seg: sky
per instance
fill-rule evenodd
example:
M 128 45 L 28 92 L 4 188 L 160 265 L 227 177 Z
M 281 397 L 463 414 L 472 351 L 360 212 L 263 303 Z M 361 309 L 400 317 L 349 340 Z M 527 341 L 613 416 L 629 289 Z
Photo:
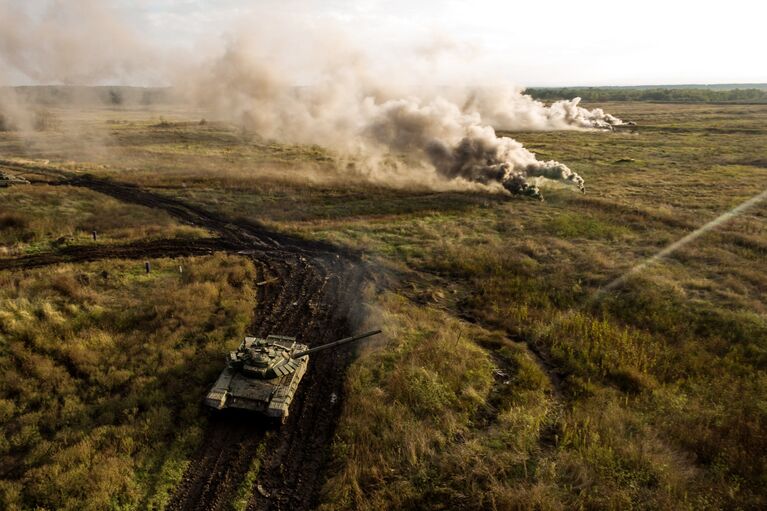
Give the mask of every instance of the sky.
M 527 2 L 476 0 L 472 1 L 400 0 L 310 1 L 286 0 L 103 0 L 99 2 L 147 46 L 178 54 L 207 56 L 223 50 L 235 31 L 259 30 L 259 13 L 269 13 L 310 26 L 335 28 L 366 50 L 372 58 L 396 58 L 415 51 L 431 54 L 434 61 L 449 60 L 451 65 L 435 66 L 435 73 L 447 84 L 475 84 L 486 80 L 526 86 L 611 85 L 767 82 L 764 33 L 767 16 L 767 2 L 732 0 L 726 2 L 585 0 L 573 1 L 542 0 Z M 0 23 L 14 23 L 14 15 L 29 23 L 50 14 L 51 4 L 57 4 L 57 15 L 47 20 L 63 32 L 77 33 L 84 25 L 70 19 L 65 20 L 68 0 L 0 0 Z M 9 86 L 54 81 L 43 71 L 33 75 L 14 63 L 0 33 L 0 82 Z M 162 79 L 145 72 L 122 70 L 119 75 L 96 78 L 83 74 L 81 81 L 112 82 L 141 85 L 162 85 Z M 106 39 L 80 51 L 105 51 L 95 45 L 109 45 Z M 291 37 L 281 44 L 301 45 L 301 38 Z

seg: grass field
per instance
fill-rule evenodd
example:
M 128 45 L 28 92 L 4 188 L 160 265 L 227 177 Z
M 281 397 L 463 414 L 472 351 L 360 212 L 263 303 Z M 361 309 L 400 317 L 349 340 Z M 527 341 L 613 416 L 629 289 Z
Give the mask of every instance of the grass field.
M 109 261 L 0 274 L 0 336 L 2 340 L 1 419 L 3 432 L 0 457 L 4 471 L 0 489 L 0 500 L 4 509 L 126 509 L 161 508 L 201 437 L 206 420 L 199 407 L 199 397 L 217 374 L 225 348 L 231 349 L 249 322 L 253 305 L 253 267 L 247 260 L 224 256 L 183 260 L 156 260 L 151 274 L 146 274 L 140 261 Z
M 166 213 L 138 206 L 128 205 L 92 191 L 63 186 L 52 186 L 43 184 L 38 186 L 13 186 L 3 191 L 3 201 L 0 205 L 0 249 L 3 255 L 18 255 L 49 251 L 65 246 L 74 245 L 80 246 L 168 238 L 190 238 L 206 236 L 206 232 L 202 229 L 179 224 Z M 97 236 L 93 240 L 94 230 Z
M 188 113 L 115 110 L 86 112 L 77 144 L 66 132 L 42 132 L 27 140 L 12 132 L 0 133 L 0 157 L 40 160 L 134 184 L 232 216 L 257 220 L 274 229 L 359 249 L 373 270 L 375 285 L 366 298 L 373 311 L 368 323 L 383 326 L 388 341 L 366 346 L 347 374 L 347 390 L 320 504 L 321 509 L 758 509 L 767 507 L 767 258 L 767 205 L 763 204 L 687 246 L 610 294 L 593 298 L 598 289 L 670 243 L 767 188 L 767 105 L 679 105 L 618 102 L 598 105 L 621 118 L 637 121 L 638 129 L 613 132 L 528 132 L 510 134 L 544 159 L 561 160 L 586 179 L 587 193 L 545 186 L 546 202 L 472 192 L 437 192 L 421 187 L 390 187 L 351 176 L 336 168 L 333 154 L 316 147 L 279 145 Z M 150 279 L 140 274 L 140 263 L 109 262 L 109 281 L 98 280 L 102 263 L 2 273 L 0 348 L 3 446 L 2 502 L 8 507 L 53 509 L 57 498 L 73 503 L 87 491 L 99 508 L 139 509 L 151 502 L 161 505 L 200 436 L 199 396 L 216 375 L 220 353 L 242 334 L 252 307 L 251 268 L 237 258 L 189 259 L 200 270 L 181 281 L 170 261 Z M 3 256 L 55 249 L 54 241 L 64 235 L 85 238 L 96 228 L 109 240 L 208 235 L 160 214 L 66 187 L 34 185 L 0 189 L 0 250 Z M 204 366 L 190 387 L 177 386 L 192 360 Z

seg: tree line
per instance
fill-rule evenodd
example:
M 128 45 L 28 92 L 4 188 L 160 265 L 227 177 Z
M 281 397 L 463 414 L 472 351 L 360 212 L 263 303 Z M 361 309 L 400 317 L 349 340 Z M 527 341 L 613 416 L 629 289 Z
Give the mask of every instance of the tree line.
M 754 88 L 742 89 L 717 90 L 701 88 L 649 88 L 645 89 L 612 87 L 568 87 L 564 88 L 529 88 L 524 92 L 540 100 L 551 100 L 570 99 L 574 97 L 580 97 L 585 101 L 638 101 L 684 103 L 767 103 L 767 90 Z

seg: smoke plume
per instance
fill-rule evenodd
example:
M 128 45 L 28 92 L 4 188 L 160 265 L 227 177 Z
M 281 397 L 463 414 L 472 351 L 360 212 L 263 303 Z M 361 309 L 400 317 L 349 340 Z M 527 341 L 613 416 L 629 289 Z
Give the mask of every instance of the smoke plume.
M 36 83 L 85 84 L 135 80 L 169 83 L 183 100 L 210 113 L 210 117 L 234 122 L 265 138 L 284 142 L 319 144 L 333 149 L 341 159 L 354 161 L 369 179 L 403 185 L 397 177 L 431 186 L 441 182 L 457 187 L 481 187 L 541 198 L 538 184 L 547 180 L 559 181 L 585 191 L 584 180 L 561 162 L 542 161 L 512 138 L 497 135 L 495 130 L 607 129 L 622 122 L 599 109 L 589 110 L 579 106 L 579 98 L 546 105 L 512 87 L 484 87 L 446 86 L 430 76 L 439 76 L 435 55 L 444 66 L 444 55 L 464 46 L 440 35 L 428 44 L 418 43 L 392 57 L 367 51 L 367 43 L 330 22 L 319 24 L 296 15 L 286 19 L 263 10 L 244 17 L 240 26 L 229 30 L 224 42 L 199 43 L 198 59 L 179 53 L 172 56 L 166 47 L 151 44 L 118 16 L 119 11 L 94 0 L 51 0 L 41 14 L 33 15 L 22 7 L 0 7 L 0 64 Z M 451 68 L 471 75 L 471 66 L 462 50 Z M 12 115 L 12 102 L 0 102 L 1 114 Z
M 534 154 L 524 148 L 519 142 L 507 137 L 498 137 L 492 127 L 482 124 L 479 114 L 467 114 L 459 110 L 455 104 L 439 99 L 423 105 L 416 100 L 392 100 L 380 105 L 377 113 L 365 129 L 366 139 L 395 152 L 419 156 L 426 159 L 441 177 L 452 180 L 457 178 L 486 185 L 499 184 L 510 193 L 528 195 L 540 199 L 541 195 L 534 178 L 543 178 L 571 183 L 584 190 L 583 179 L 561 163 L 553 161 L 544 162 L 537 160 Z
M 392 168 L 390 155 L 405 163 L 412 179 L 420 176 L 423 183 L 433 183 L 432 175 L 457 185 L 472 183 L 541 199 L 538 182 L 548 180 L 559 181 L 585 190 L 583 179 L 563 164 L 555 161 L 540 161 L 518 142 L 508 137 L 499 137 L 485 116 L 499 120 L 499 127 L 506 129 L 565 129 L 602 128 L 607 126 L 605 119 L 617 120 L 598 111 L 589 111 L 577 106 L 577 101 L 556 103 L 552 108 L 518 92 L 508 93 L 510 89 L 464 92 L 427 85 L 417 93 L 399 90 L 395 95 L 386 85 L 386 79 L 369 69 L 366 59 L 352 59 L 353 64 L 320 70 L 320 80 L 311 86 L 296 88 L 282 78 L 287 75 L 278 62 L 269 64 L 249 53 L 247 41 L 239 41 L 227 49 L 222 57 L 203 67 L 201 81 L 190 83 L 185 92 L 190 100 L 216 112 L 218 116 L 241 122 L 264 137 L 285 141 L 317 144 L 332 148 L 342 155 L 355 158 L 373 180 L 394 183 L 402 174 L 402 164 Z M 460 94 L 467 94 L 474 100 L 460 102 Z
M 590 110 L 579 106 L 581 99 L 577 97 L 571 100 L 559 100 L 548 106 L 528 95 L 523 94 L 520 89 L 512 87 L 473 89 L 462 98 L 457 99 L 463 103 L 463 110 L 480 113 L 485 122 L 500 130 L 547 130 L 592 129 L 608 130 L 615 126 L 623 125 L 623 121 L 599 108 Z
M 0 2 L 0 72 L 5 67 L 21 74 L 36 84 L 98 85 L 106 81 L 132 80 L 134 85 L 158 76 L 162 72 L 156 58 L 163 52 L 157 48 L 152 48 L 134 31 L 121 20 L 117 12 L 109 6 L 110 2 L 97 0 L 54 0 L 50 1 L 23 2 L 7 1 Z

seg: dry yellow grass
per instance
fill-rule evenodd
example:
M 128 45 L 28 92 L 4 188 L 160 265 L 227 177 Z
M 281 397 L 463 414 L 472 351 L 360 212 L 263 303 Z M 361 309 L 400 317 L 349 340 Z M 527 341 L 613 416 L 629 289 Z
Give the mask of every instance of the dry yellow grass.
M 2 190 L 2 200 L 0 204 L 0 256 L 10 256 L 52 250 L 65 245 L 85 245 L 119 243 L 132 241 L 165 238 L 187 238 L 208 236 L 206 230 L 180 224 L 164 212 L 124 203 L 89 190 L 65 186 L 36 185 L 32 186 L 15 186 Z M 97 241 L 92 240 L 92 231 L 97 232 Z
M 161 507 L 183 471 L 191 451 L 198 445 L 206 420 L 198 400 L 220 367 L 221 354 L 242 335 L 251 318 L 254 294 L 250 286 L 255 274 L 251 262 L 241 257 L 213 256 L 205 258 L 155 261 L 152 274 L 145 275 L 141 261 L 115 261 L 59 266 L 24 272 L 0 272 L 0 369 L 0 463 L 5 469 L 0 485 L 0 506 L 4 509 L 132 509 Z M 183 276 L 178 273 L 179 263 L 186 267 Z
M 243 137 L 230 127 L 178 125 L 156 134 L 154 114 L 131 113 L 128 124 L 112 124 L 109 151 L 81 154 L 77 166 L 143 185 L 228 214 L 261 220 L 274 228 L 359 248 L 391 288 L 370 300 L 379 307 L 390 343 L 363 353 L 350 370 L 332 466 L 321 499 L 322 509 L 761 509 L 767 505 L 765 458 L 767 341 L 764 205 L 711 233 L 602 300 L 589 301 L 598 288 L 673 241 L 767 187 L 764 149 L 767 145 L 767 106 L 665 105 L 615 103 L 600 107 L 639 124 L 637 132 L 545 132 L 513 134 L 542 158 L 564 161 L 587 180 L 588 195 L 561 189 L 546 190 L 547 203 L 473 193 L 438 193 L 339 180 L 322 150 L 271 144 Z M 8 134 L 0 135 L 0 149 L 15 156 L 67 159 L 78 152 L 50 132 L 51 144 L 24 146 Z M 84 292 L 65 278 L 50 284 L 75 305 Z M 77 319 L 56 308 L 36 313 L 68 329 Z M 57 374 L 56 365 L 39 356 L 34 367 Z M 29 311 L 17 321 L 33 322 L 37 316 Z M 0 411 L 13 416 L 13 398 Z M 95 113 L 90 122 L 105 122 Z M 65 479 L 61 491 L 75 479 Z

